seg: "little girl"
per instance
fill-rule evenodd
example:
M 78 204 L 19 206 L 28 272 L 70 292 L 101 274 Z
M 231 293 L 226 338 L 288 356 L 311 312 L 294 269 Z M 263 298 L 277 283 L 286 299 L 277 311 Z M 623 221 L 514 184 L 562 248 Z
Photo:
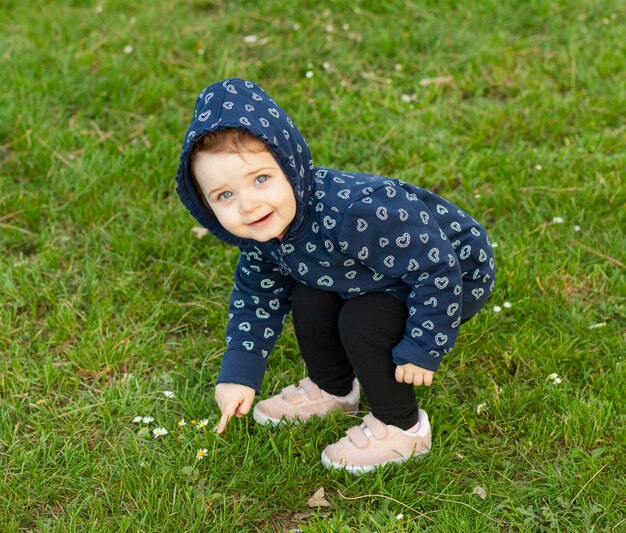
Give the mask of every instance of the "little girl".
M 228 79 L 205 88 L 197 98 L 193 120 L 185 136 L 176 179 L 179 198 L 194 217 L 216 237 L 241 249 L 230 302 L 225 352 L 216 386 L 216 399 L 222 414 L 217 431 L 222 434 L 230 417 L 246 415 L 260 390 L 268 359 L 290 309 L 300 350 L 309 376 L 256 405 L 253 416 L 261 425 L 305 421 L 313 415 L 323 416 L 335 411 L 357 412 L 361 386 L 372 409 L 361 424 L 348 430 L 346 436 L 325 448 L 321 457 L 325 467 L 346 469 L 357 475 L 391 462 L 402 462 L 431 449 L 431 431 L 427 414 L 417 406 L 413 385 L 430 386 L 443 356 L 452 350 L 461 324 L 477 313 L 485 304 L 495 285 L 495 263 L 487 232 L 466 212 L 434 193 L 393 178 L 314 167 L 308 145 L 285 111 L 256 84 L 238 79 Z

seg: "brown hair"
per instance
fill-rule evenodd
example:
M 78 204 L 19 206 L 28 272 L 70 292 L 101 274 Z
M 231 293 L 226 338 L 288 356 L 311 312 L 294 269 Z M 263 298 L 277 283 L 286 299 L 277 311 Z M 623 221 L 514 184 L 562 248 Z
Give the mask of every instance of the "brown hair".
M 189 167 L 194 187 L 204 206 L 212 213 L 212 211 L 198 183 L 193 170 L 194 163 L 200 153 L 225 153 L 227 154 L 249 152 L 256 153 L 268 150 L 267 146 L 260 140 L 249 133 L 245 131 L 232 128 L 229 128 L 220 130 L 209 132 L 200 137 L 194 144 L 189 155 Z

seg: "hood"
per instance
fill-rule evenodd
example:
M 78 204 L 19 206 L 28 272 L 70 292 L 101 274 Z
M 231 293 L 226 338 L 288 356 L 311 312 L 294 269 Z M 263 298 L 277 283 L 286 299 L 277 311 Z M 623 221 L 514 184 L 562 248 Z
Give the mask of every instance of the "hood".
M 196 101 L 193 118 L 184 138 L 176 179 L 178 196 L 194 218 L 219 239 L 236 246 L 247 246 L 257 244 L 254 240 L 237 237 L 226 230 L 212 213 L 206 209 L 194 186 L 189 161 L 189 155 L 194 143 L 205 133 L 228 128 L 243 130 L 259 139 L 267 146 L 282 169 L 293 188 L 296 201 L 296 215 L 284 239 L 289 239 L 301 226 L 312 188 L 313 162 L 309 148 L 302 135 L 286 112 L 257 85 L 249 81 L 234 78 L 221 81 L 208 86 L 199 95 Z

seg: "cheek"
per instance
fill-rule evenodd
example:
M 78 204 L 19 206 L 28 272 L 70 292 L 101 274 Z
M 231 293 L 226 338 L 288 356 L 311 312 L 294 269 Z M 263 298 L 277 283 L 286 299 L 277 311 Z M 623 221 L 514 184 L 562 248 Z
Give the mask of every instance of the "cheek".
M 234 221 L 234 218 L 232 209 L 227 209 L 223 207 L 217 208 L 213 207 L 213 211 L 216 217 L 220 224 L 226 228 L 233 225 Z
M 289 194 L 284 194 L 282 204 L 283 210 L 286 216 L 293 217 L 296 211 L 296 204 L 295 199 L 292 192 Z
M 281 192 L 281 197 L 282 203 L 286 210 L 295 214 L 296 208 L 296 203 L 294 194 L 293 190 L 289 187 L 290 188 L 283 188 Z

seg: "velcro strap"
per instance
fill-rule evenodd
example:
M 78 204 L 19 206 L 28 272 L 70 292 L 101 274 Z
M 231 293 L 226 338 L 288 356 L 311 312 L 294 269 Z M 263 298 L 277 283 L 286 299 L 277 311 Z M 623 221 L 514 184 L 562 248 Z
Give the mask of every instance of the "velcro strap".
M 310 400 L 314 401 L 322 398 L 322 392 L 320 388 L 313 382 L 307 377 L 299 382 L 299 386 L 303 388 L 307 395 Z
M 379 420 L 370 413 L 364 416 L 363 420 L 366 425 L 370 430 L 373 436 L 378 439 L 382 439 L 386 436 L 387 432 L 386 426 L 383 422 Z
M 296 405 L 302 402 L 302 397 L 297 388 L 293 385 L 289 385 L 288 387 L 284 388 L 281 392 L 281 397 L 287 401 L 290 405 Z
M 346 433 L 347 437 L 351 440 L 354 445 L 359 448 L 363 448 L 367 447 L 369 441 L 367 437 L 363 432 L 363 431 L 358 425 L 347 430 Z

